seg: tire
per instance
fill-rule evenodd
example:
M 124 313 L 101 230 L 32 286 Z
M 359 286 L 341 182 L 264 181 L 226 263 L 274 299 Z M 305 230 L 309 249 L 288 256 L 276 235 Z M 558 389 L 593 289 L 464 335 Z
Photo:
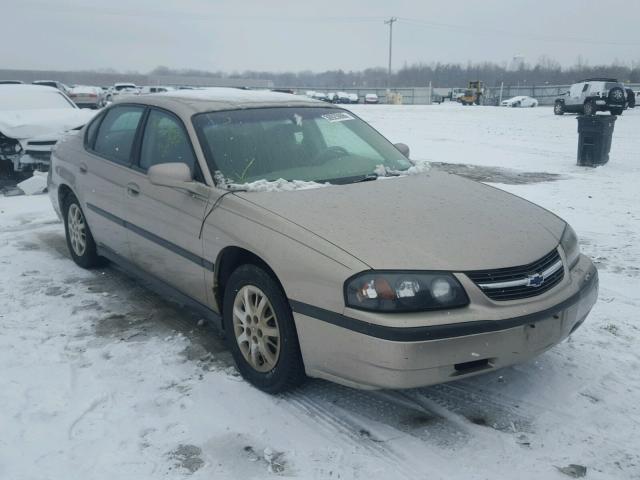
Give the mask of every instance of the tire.
M 624 109 L 622 108 L 611 108 L 610 111 L 611 115 L 616 116 L 622 115 Z
M 67 245 L 71 256 L 75 263 L 81 267 L 87 269 L 104 265 L 105 260 L 97 254 L 96 244 L 90 230 L 79 202 L 75 196 L 71 193 L 64 197 L 62 208 Z M 84 246 L 81 245 L 84 240 Z
M 223 319 L 226 343 L 242 376 L 255 387 L 267 393 L 274 394 L 293 389 L 302 383 L 306 377 L 293 317 L 290 306 L 278 282 L 262 268 L 252 264 L 246 264 L 237 268 L 231 275 L 226 283 L 223 304 Z M 262 309 L 257 309 L 264 298 L 267 302 Z M 274 335 L 264 333 L 268 328 Z
M 591 101 L 588 101 L 584 103 L 583 111 L 584 115 L 588 115 L 588 116 L 597 114 L 596 113 L 596 108 L 595 104 Z
M 554 114 L 557 115 L 563 115 L 565 112 L 564 104 L 561 102 L 556 102 L 554 106 Z
M 618 104 L 624 103 L 627 98 L 627 94 L 622 88 L 618 87 L 613 87 L 609 92 L 608 99 L 609 97 L 609 103 Z
M 636 100 L 634 91 L 629 89 L 627 91 L 627 100 L 628 108 L 634 108 L 636 104 Z

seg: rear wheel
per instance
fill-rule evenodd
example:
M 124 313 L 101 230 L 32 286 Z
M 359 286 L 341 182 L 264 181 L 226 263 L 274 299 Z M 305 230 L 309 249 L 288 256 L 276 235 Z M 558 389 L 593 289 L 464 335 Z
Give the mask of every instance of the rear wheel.
M 292 389 L 301 383 L 306 378 L 293 317 L 289 304 L 279 285 L 273 277 L 263 269 L 255 265 L 248 264 L 241 266 L 232 273 L 225 287 L 223 306 L 223 319 L 227 344 L 234 358 L 237 367 L 243 377 L 254 386 L 268 393 L 277 393 Z
M 77 198 L 72 194 L 68 194 L 63 201 L 63 212 L 67 245 L 71 256 L 75 263 L 84 268 L 90 268 L 102 265 L 104 261 L 97 253 L 96 244 L 85 218 L 84 214 Z
M 594 103 L 592 101 L 588 101 L 584 103 L 583 111 L 584 115 L 595 115 L 596 111 L 596 107 Z
M 618 115 L 622 115 L 623 111 L 623 108 L 611 108 L 610 111 L 611 115 L 618 116 Z
M 563 115 L 565 112 L 564 104 L 561 102 L 556 102 L 554 106 L 554 114 L 557 115 Z

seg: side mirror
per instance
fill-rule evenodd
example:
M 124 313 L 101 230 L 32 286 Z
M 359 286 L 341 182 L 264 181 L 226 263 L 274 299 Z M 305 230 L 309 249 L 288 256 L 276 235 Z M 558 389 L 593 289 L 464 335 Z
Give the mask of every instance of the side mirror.
M 193 182 L 193 177 L 190 169 L 185 163 L 179 162 L 164 163 L 151 166 L 148 170 L 147 174 L 151 183 L 155 185 L 181 189 L 200 196 L 207 197 L 208 193 L 207 187 L 197 182 Z
M 402 143 L 397 143 L 393 145 L 406 157 L 409 158 L 410 153 L 410 149 L 406 144 Z

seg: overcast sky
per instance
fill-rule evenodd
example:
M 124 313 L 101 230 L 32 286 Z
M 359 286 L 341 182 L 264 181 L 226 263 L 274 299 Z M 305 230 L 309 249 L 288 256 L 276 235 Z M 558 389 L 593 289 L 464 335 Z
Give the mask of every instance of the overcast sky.
M 394 26 L 394 69 L 406 63 L 491 61 L 508 63 L 516 55 L 522 55 L 527 62 L 534 63 L 544 54 L 566 65 L 574 65 L 580 55 L 589 64 L 610 63 L 614 60 L 630 63 L 640 60 L 640 0 L 490 0 L 474 1 L 418 0 L 292 1 L 270 0 L 4 0 L 1 9 L 3 21 L 0 30 L 0 65 L 4 68 L 52 69 L 105 69 L 148 71 L 159 65 L 180 68 L 233 71 L 252 70 L 289 71 L 339 69 L 351 70 L 387 64 L 388 30 L 382 19 L 395 16 L 400 19 Z

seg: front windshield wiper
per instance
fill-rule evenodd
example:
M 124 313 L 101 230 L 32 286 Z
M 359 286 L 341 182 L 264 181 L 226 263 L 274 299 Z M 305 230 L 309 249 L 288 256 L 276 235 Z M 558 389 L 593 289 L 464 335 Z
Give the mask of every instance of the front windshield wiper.
M 349 177 L 344 177 L 331 179 L 317 180 L 317 182 L 322 183 L 338 184 L 339 185 L 364 182 L 377 180 L 378 178 L 383 177 L 399 176 L 402 174 L 396 171 L 387 170 L 384 175 L 380 175 L 377 173 L 373 172 L 362 175 Z
M 358 183 L 377 180 L 379 177 L 379 175 L 375 173 L 370 173 L 357 178 L 356 178 L 351 182 L 349 183 Z

